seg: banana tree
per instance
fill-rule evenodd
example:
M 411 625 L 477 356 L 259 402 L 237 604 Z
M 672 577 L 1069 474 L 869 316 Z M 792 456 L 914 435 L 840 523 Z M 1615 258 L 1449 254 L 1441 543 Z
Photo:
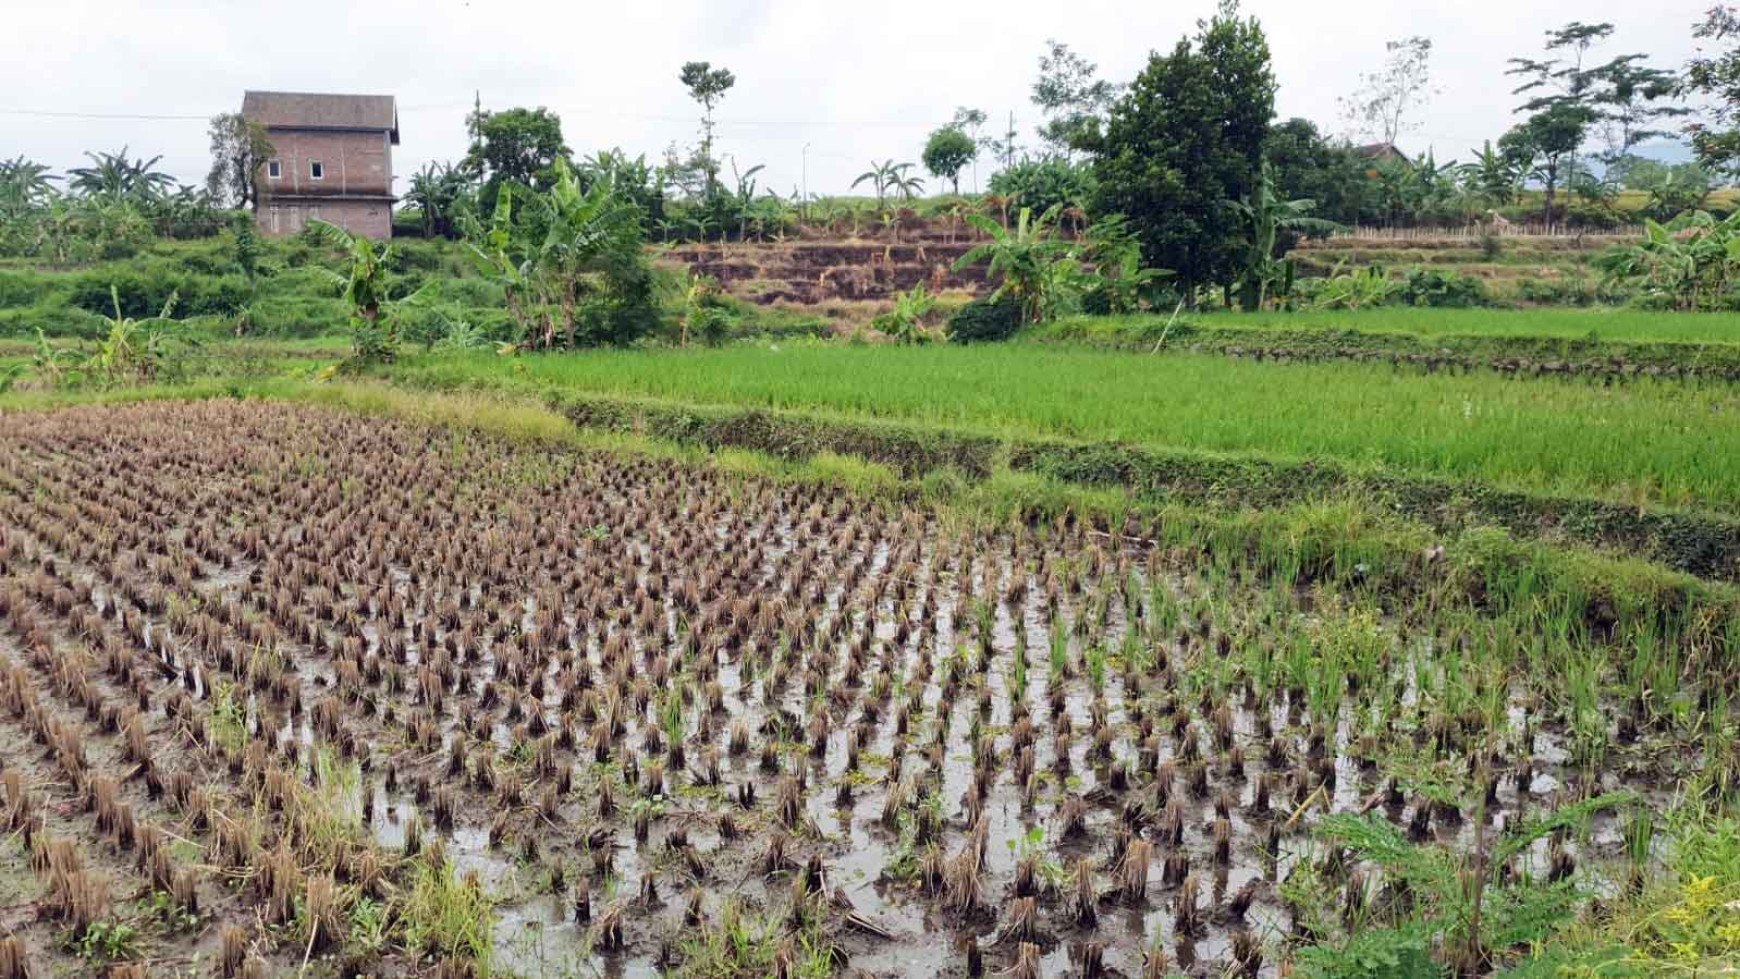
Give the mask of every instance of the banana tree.
M 872 168 L 859 175 L 850 186 L 854 189 L 867 182 L 871 183 L 875 192 L 879 210 L 885 203 L 887 190 L 895 173 L 895 162 L 892 158 L 880 162 L 872 160 Z
M 510 317 L 515 321 L 521 336 L 530 336 L 531 311 L 527 307 L 530 288 L 528 277 L 529 263 L 518 254 L 519 249 L 513 235 L 514 186 L 503 183 L 489 223 L 486 227 L 473 215 L 465 215 L 460 220 L 468 255 L 481 277 L 500 286 L 503 290 Z
M 1053 225 L 1059 208 L 1055 206 L 1034 220 L 1029 207 L 1020 209 L 1014 228 L 1006 228 L 979 214 L 968 215 L 967 221 L 988 236 L 989 240 L 969 250 L 953 264 L 956 272 L 988 260 L 989 274 L 1002 278 L 993 298 L 1009 295 L 1018 303 L 1024 322 L 1037 323 L 1046 318 L 1055 299 L 1055 290 L 1071 270 L 1071 245 L 1053 237 Z
M 1155 281 L 1174 275 L 1170 270 L 1143 267 L 1140 243 L 1122 215 L 1113 215 L 1095 223 L 1087 229 L 1079 250 L 1081 259 L 1089 268 L 1084 289 L 1084 308 L 1091 312 L 1118 314 L 1136 312 Z
M 154 201 L 175 183 L 170 174 L 153 169 L 162 157 L 134 160 L 128 157 L 128 148 L 124 146 L 117 154 L 85 152 L 93 165 L 70 170 L 70 188 L 81 194 L 142 203 Z
M 1520 178 L 1511 158 L 1495 149 L 1489 139 L 1470 162 L 1459 166 L 1461 179 L 1490 207 L 1506 206 L 1516 200 Z
M 908 171 L 915 165 L 911 163 L 902 163 L 894 167 L 888 179 L 887 188 L 890 192 L 898 193 L 902 200 L 911 201 L 924 186 L 924 181 L 921 177 L 908 175 Z
M 49 173 L 49 167 L 19 156 L 10 160 L 0 160 L 0 220 L 17 220 L 45 205 L 55 194 L 53 183 L 61 178 Z
M 1740 211 L 1720 221 L 1704 210 L 1686 213 L 1665 224 L 1646 218 L 1644 239 L 1633 245 L 1617 247 L 1597 260 L 1607 282 L 1634 286 L 1664 298 L 1677 310 L 1720 309 L 1729 299 L 1740 279 Z
M 350 305 L 354 362 L 359 364 L 393 360 L 398 348 L 397 309 L 401 304 L 411 301 L 422 292 L 396 300 L 390 298 L 389 272 L 396 256 L 392 244 L 381 245 L 323 220 L 315 219 L 307 223 L 320 237 L 341 251 L 350 266 L 343 274 L 322 269 L 329 281 L 339 288 L 343 299 Z
M 1248 311 L 1260 310 L 1266 303 L 1272 286 L 1288 278 L 1287 266 L 1276 255 L 1280 232 L 1287 231 L 1326 235 L 1340 229 L 1337 223 L 1309 216 L 1316 205 L 1312 199 L 1283 200 L 1277 192 L 1271 166 L 1265 160 L 1256 187 L 1242 200 L 1223 202 L 1244 221 L 1248 238 L 1244 268 L 1236 284 L 1241 306 Z

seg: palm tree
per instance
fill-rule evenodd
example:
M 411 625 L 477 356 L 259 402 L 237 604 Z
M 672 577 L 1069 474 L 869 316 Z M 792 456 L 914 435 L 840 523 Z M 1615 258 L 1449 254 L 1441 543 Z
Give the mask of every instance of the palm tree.
M 968 222 L 989 236 L 990 240 L 971 249 L 953 264 L 957 272 L 989 258 L 989 274 L 1001 276 L 1001 283 L 992 298 L 1010 295 L 1019 304 L 1024 322 L 1041 322 L 1047 314 L 1054 287 L 1070 263 L 1068 243 L 1052 238 L 1052 227 L 1058 208 L 1054 207 L 1035 220 L 1029 208 L 1021 208 L 1014 228 L 1006 228 L 980 214 L 967 215 Z

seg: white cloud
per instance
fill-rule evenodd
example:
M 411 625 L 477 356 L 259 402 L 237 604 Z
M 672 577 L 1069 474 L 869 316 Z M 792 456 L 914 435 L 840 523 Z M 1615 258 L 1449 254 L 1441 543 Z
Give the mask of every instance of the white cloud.
M 1151 49 L 1167 50 L 1214 8 L 1207 0 L 1170 4 L 1080 0 L 1067 4 L 1014 0 L 926 3 L 898 0 L 866 8 L 804 0 L 613 3 L 463 0 L 348 2 L 13 0 L 0 46 L 0 109 L 205 116 L 237 108 L 244 88 L 392 93 L 400 99 L 403 142 L 394 169 L 403 178 L 428 160 L 457 158 L 464 151 L 463 117 L 478 90 L 489 108 L 545 105 L 561 114 L 570 144 L 581 153 L 617 145 L 655 159 L 669 142 L 695 139 L 698 112 L 675 78 L 682 62 L 701 58 L 733 69 L 739 81 L 719 109 L 719 148 L 743 167 L 765 162 L 763 185 L 785 193 L 800 183 L 806 153 L 810 189 L 841 192 L 872 157 L 917 160 L 923 139 L 961 104 L 983 108 L 1000 129 L 1011 109 L 1028 140 L 1038 115 L 1027 97 L 1044 41 L 1054 36 L 1100 64 L 1103 76 L 1125 82 L 1141 69 Z M 1615 22 L 1618 32 L 1596 55 L 1646 51 L 1657 65 L 1677 68 L 1689 57 L 1703 0 L 1677 0 L 1646 12 L 1614 0 L 1374 4 L 1291 0 L 1246 0 L 1267 30 L 1281 87 L 1278 112 L 1338 128 L 1336 100 L 1382 59 L 1384 40 L 1413 33 L 1431 36 L 1438 94 L 1404 145 L 1457 157 L 1511 125 L 1514 80 L 1503 75 L 1508 57 L 1539 55 L 1543 32 L 1571 20 Z M 188 183 L 200 182 L 207 166 L 205 125 L 198 119 L 157 121 L 0 114 L 0 158 L 24 154 L 63 169 L 81 164 L 83 151 L 130 147 L 134 155 L 163 155 L 163 166 Z

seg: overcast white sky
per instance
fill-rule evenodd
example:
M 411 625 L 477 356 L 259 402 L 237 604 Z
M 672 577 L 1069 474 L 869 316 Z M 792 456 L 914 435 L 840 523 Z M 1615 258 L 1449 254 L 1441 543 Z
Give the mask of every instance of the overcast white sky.
M 806 143 L 809 190 L 842 192 L 872 157 L 917 161 L 926 134 L 962 104 L 981 108 L 1000 121 L 1012 110 L 1029 143 L 1038 115 L 1028 96 L 1046 38 L 1056 37 L 1100 64 L 1102 76 L 1124 82 L 1215 9 L 1213 0 L 1142 2 L 1023 0 L 886 1 L 867 6 L 817 0 L 494 1 L 484 0 L 202 0 L 5 0 L 7 30 L 0 41 L 0 159 L 23 154 L 62 169 L 82 164 L 83 150 L 131 148 L 134 155 L 163 155 L 162 167 L 190 184 L 202 181 L 208 162 L 204 117 L 238 108 L 244 88 L 395 94 L 399 100 L 402 140 L 393 168 L 401 181 L 428 160 L 457 159 L 464 151 L 463 117 L 478 90 L 486 108 L 543 105 L 561 114 L 569 144 L 580 153 L 616 146 L 657 159 L 667 144 L 695 140 L 697 110 L 675 77 L 684 60 L 707 60 L 734 70 L 739 82 L 719 108 L 719 150 L 744 167 L 764 162 L 763 184 L 788 194 L 803 178 Z M 1374 3 L 1367 0 L 1244 0 L 1267 30 L 1279 83 L 1279 117 L 1301 115 L 1339 132 L 1337 100 L 1382 59 L 1384 40 L 1414 33 L 1433 37 L 1436 96 L 1403 147 L 1455 158 L 1511 125 L 1514 80 L 1503 75 L 1508 57 L 1539 54 L 1544 31 L 1570 20 L 1615 22 L 1618 32 L 1595 56 L 1643 51 L 1658 65 L 1679 68 L 1693 51 L 1691 28 L 1708 0 L 1671 0 L 1645 5 L 1617 0 L 1478 0 Z M 159 114 L 191 119 L 131 120 L 27 113 Z

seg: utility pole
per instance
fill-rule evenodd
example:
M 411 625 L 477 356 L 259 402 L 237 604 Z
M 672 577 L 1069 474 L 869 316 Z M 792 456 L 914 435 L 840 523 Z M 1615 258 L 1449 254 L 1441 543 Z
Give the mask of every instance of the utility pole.
M 1013 168 L 1014 160 L 1016 131 L 1013 111 L 1011 109 L 1008 115 L 1008 129 L 1006 135 L 1006 141 L 1004 145 L 1005 155 L 1005 169 Z
M 806 142 L 802 149 L 802 167 L 801 171 L 802 177 L 801 188 L 800 215 L 807 217 L 807 212 L 809 197 L 807 187 L 807 153 L 812 143 Z

